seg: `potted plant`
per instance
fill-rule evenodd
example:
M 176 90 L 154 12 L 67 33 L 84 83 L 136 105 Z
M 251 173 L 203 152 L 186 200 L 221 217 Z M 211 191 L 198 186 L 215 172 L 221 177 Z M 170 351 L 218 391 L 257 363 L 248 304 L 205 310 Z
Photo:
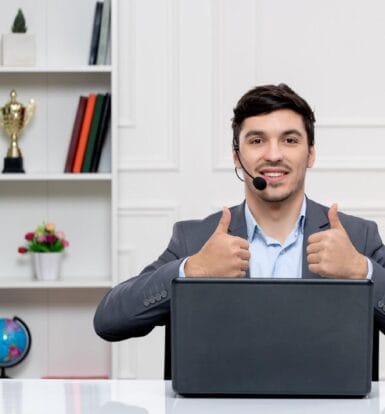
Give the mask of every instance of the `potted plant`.
M 25 234 L 25 240 L 27 241 L 27 245 L 18 248 L 18 252 L 24 254 L 28 252 L 31 252 L 33 256 L 35 275 L 38 280 L 55 280 L 60 278 L 60 266 L 63 252 L 69 244 L 62 231 L 57 231 L 53 223 L 46 223 L 48 224 L 38 225 L 34 232 L 29 232 Z
M 26 33 L 27 29 L 25 18 L 21 9 L 19 9 L 12 25 L 12 33 L 3 34 L 2 39 L 2 44 L 3 48 L 2 53 L 3 66 L 34 66 L 36 57 L 35 35 Z

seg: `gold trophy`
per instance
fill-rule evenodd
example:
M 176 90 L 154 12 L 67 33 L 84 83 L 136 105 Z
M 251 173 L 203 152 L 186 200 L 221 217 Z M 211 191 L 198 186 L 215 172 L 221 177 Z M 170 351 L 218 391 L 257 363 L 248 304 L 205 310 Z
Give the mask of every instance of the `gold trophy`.
M 0 109 L 0 127 L 3 127 L 6 132 L 11 138 L 11 142 L 8 150 L 7 155 L 4 159 L 4 166 L 3 173 L 24 173 L 23 162 L 21 151 L 18 145 L 18 138 L 20 133 L 28 124 L 32 118 L 35 110 L 35 103 L 32 98 L 26 107 L 16 101 L 16 91 L 12 90 L 10 94 L 11 100 Z

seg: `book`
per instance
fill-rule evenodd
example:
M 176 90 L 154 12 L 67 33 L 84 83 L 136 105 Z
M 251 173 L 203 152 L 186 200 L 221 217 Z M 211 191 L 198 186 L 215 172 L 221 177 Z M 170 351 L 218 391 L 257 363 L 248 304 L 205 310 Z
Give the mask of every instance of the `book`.
M 72 172 L 75 156 L 79 140 L 81 128 L 87 102 L 87 97 L 81 96 L 80 95 L 77 109 L 74 123 L 71 138 L 66 160 L 64 172 L 68 173 Z
M 91 43 L 89 61 L 89 65 L 93 65 L 96 64 L 97 57 L 98 51 L 98 46 L 100 34 L 101 21 L 103 8 L 103 3 L 98 1 L 95 5 L 94 19 L 93 24 Z
M 100 125 L 101 116 L 103 104 L 105 97 L 101 94 L 97 94 L 96 100 L 95 107 L 88 138 L 86 149 L 82 166 L 82 172 L 91 172 L 91 163 L 96 141 L 97 136 Z
M 96 64 L 99 65 L 103 65 L 107 64 L 107 51 L 109 42 L 110 32 L 110 20 L 111 0 L 104 0 L 100 31 L 97 59 Z
M 76 152 L 74 163 L 72 171 L 77 173 L 81 172 L 83 162 L 89 134 L 91 124 L 95 106 L 96 100 L 96 94 L 90 94 L 87 100 L 87 103 L 81 129 L 78 146 Z
M 104 143 L 106 139 L 108 129 L 111 115 L 111 94 L 107 93 L 105 96 L 102 112 L 101 116 L 100 125 L 97 136 L 93 155 L 91 165 L 91 172 L 97 172 L 98 170 L 101 154 L 103 147 Z

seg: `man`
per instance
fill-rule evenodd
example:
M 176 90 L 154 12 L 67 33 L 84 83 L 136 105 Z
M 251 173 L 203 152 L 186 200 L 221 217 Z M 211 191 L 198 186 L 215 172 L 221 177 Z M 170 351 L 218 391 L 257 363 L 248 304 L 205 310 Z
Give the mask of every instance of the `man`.
M 357 279 L 372 278 L 375 289 L 375 324 L 385 332 L 385 251 L 375 223 L 339 213 L 335 203 L 329 208 L 320 205 L 305 197 L 304 188 L 306 169 L 312 167 L 315 159 L 314 138 L 314 115 L 308 103 L 287 86 L 282 84 L 256 87 L 245 94 L 234 109 L 233 127 L 233 157 L 237 175 L 243 171 L 246 202 L 203 219 L 176 223 L 170 243 L 158 260 L 146 267 L 139 275 L 120 284 L 109 291 L 98 307 L 94 322 L 96 332 L 106 340 L 114 341 L 145 335 L 157 325 L 168 325 L 169 320 L 171 281 L 177 277 L 237 277 L 348 278 Z M 258 177 L 259 183 L 254 184 L 254 177 Z

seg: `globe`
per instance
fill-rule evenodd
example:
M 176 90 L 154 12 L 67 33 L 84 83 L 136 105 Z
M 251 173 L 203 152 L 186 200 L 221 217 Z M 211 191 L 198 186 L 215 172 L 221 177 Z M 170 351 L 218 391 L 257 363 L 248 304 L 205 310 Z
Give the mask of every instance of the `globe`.
M 4 318 L 0 318 L 0 363 L 1 373 L 0 378 L 8 378 L 5 374 L 5 368 L 14 366 L 20 363 L 27 355 L 30 349 L 31 343 L 31 337 L 30 332 L 26 324 L 19 318 L 15 316 L 13 319 Z

